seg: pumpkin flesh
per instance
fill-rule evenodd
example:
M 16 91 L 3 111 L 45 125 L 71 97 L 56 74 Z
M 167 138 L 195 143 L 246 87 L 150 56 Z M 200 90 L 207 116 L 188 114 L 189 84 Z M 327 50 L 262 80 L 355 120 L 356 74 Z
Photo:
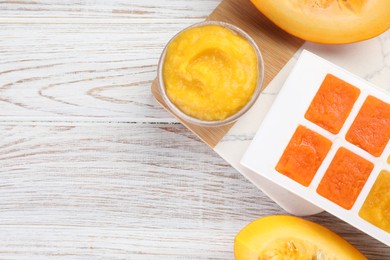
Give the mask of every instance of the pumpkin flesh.
M 278 26 L 289 33 L 305 40 L 319 43 L 334 44 L 350 43 L 365 40 L 376 36 L 384 32 L 390 28 L 390 0 L 251 0 L 252 3 L 267 17 Z
M 367 258 L 345 240 L 330 230 L 320 225 L 297 217 L 279 215 L 281 216 L 270 216 L 259 219 L 251 223 L 239 232 L 234 241 L 234 253 L 237 260 L 247 260 L 308 259 L 320 260 L 337 259 L 350 259 L 358 260 Z

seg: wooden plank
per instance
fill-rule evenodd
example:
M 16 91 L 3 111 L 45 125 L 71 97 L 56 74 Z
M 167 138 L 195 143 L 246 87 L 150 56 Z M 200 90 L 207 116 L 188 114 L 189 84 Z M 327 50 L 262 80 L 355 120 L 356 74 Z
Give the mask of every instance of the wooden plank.
M 0 125 L 0 163 L 1 167 L 0 210 L 0 259 L 54 258 L 65 259 L 162 259 L 174 258 L 197 259 L 233 259 L 233 239 L 237 232 L 249 222 L 261 216 L 285 213 L 269 199 L 179 124 L 121 124 L 115 125 L 94 123 L 83 125 L 46 124 L 26 125 Z M 309 218 L 336 231 L 356 246 L 371 259 L 383 259 L 390 254 L 389 248 L 327 213 L 323 213 Z
M 151 121 L 172 121 L 171 117 L 157 105 L 150 93 L 149 87 L 152 79 L 156 76 L 156 65 L 164 44 L 177 31 L 190 24 L 159 23 L 151 25 L 147 20 L 142 23 L 132 24 L 32 24 L 28 25 L 12 24 L 2 24 L 0 32 L 0 121 L 16 121 L 31 120 L 50 121 L 54 120 L 73 121 L 138 121 L 142 120 Z
M 249 1 L 245 0 L 238 1 L 236 0 L 224 0 L 213 12 L 207 19 L 211 20 L 227 22 L 237 26 L 247 32 L 254 40 L 258 45 L 263 57 L 265 66 L 264 85 L 267 86 L 268 84 L 291 58 L 302 45 L 304 41 L 296 38 L 286 33 L 278 28 L 257 10 Z M 190 124 L 177 118 L 184 124 L 202 140 L 211 147 L 215 147 L 227 132 L 232 125 L 217 127 L 212 127 L 208 128 Z M 169 111 L 161 96 L 158 86 L 157 79 L 152 84 L 152 92 L 158 102 Z
M 6 0 L 0 2 L 0 18 L 56 18 L 73 18 L 92 19 L 97 18 L 101 20 L 108 19 L 127 19 L 140 18 L 144 19 L 157 18 L 161 19 L 184 18 L 204 18 L 216 7 L 220 0 L 192 0 L 190 5 L 187 0 L 134 0 L 130 1 L 124 0 L 114 0 L 110 1 L 98 0 L 72 0 L 68 1 L 54 0 Z
M 185 257 L 198 258 L 210 257 L 219 259 L 232 257 L 232 239 L 237 230 L 243 226 L 250 216 L 256 216 L 256 210 L 251 206 L 261 200 L 264 209 L 274 210 L 274 204 L 213 153 L 207 146 L 196 140 L 183 126 L 165 124 L 157 125 L 127 124 L 116 126 L 100 124 L 82 126 L 36 125 L 14 126 L 10 125 L 0 126 L 0 163 L 2 171 L 0 210 L 0 258 L 58 257 L 71 259 L 86 258 L 124 259 Z

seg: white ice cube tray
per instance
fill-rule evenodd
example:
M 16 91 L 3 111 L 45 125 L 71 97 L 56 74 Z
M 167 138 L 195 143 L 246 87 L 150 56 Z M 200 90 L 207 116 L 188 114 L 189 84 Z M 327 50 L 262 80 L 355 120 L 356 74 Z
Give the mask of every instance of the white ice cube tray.
M 376 179 L 381 170 L 390 171 L 390 165 L 388 161 L 390 153 L 390 141 L 379 158 L 346 141 L 345 136 L 366 98 L 370 95 L 390 104 L 390 98 L 389 94 L 362 79 L 343 69 L 307 51 L 303 51 L 293 70 L 286 81 L 241 161 L 242 165 L 263 176 L 316 205 L 390 246 L 390 234 L 384 230 L 366 221 L 359 216 L 359 212 Z M 316 190 L 336 152 L 342 146 L 374 164 L 374 168 L 350 211 L 317 194 Z M 333 144 L 310 184 L 306 187 L 278 172 L 275 168 L 298 125 L 304 126 L 330 140 Z M 308 108 L 327 74 L 331 74 L 357 87 L 361 91 L 348 117 L 338 134 L 333 134 L 319 126 L 307 120 L 304 116 Z

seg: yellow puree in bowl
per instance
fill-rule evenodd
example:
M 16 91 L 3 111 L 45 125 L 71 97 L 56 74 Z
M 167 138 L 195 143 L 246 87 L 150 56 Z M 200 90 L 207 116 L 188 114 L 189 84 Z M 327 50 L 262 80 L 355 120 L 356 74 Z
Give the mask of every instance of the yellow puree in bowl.
M 183 112 L 189 116 L 208 121 L 222 120 L 236 113 L 249 102 L 256 87 L 258 75 L 258 62 L 256 52 L 247 40 L 229 29 L 216 25 L 205 25 L 186 30 L 177 36 L 168 46 L 163 67 L 163 79 L 168 98 Z

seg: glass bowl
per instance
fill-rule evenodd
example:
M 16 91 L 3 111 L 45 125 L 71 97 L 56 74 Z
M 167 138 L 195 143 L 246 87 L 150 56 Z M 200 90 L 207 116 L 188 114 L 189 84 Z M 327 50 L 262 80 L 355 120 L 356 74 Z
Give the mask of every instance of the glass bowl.
M 184 29 L 178 33 L 168 42 L 163 51 L 160 57 L 158 65 L 158 77 L 159 89 L 161 93 L 163 99 L 170 110 L 179 118 L 189 123 L 201 126 L 211 127 L 220 126 L 226 125 L 234 122 L 247 112 L 253 105 L 256 101 L 258 97 L 263 89 L 264 69 L 264 65 L 262 56 L 260 51 L 257 45 L 251 37 L 245 32 L 241 29 L 231 24 L 223 22 L 213 21 L 208 21 L 204 22 L 198 23 Z M 207 25 L 217 25 L 228 29 L 239 35 L 243 38 L 254 48 L 257 58 L 258 75 L 257 84 L 255 89 L 249 102 L 234 114 L 222 120 L 209 121 L 203 120 L 190 116 L 186 114 L 177 107 L 169 98 L 166 92 L 163 76 L 163 68 L 166 54 L 168 47 L 173 40 L 179 35 L 183 32 L 191 28 L 204 26 Z

